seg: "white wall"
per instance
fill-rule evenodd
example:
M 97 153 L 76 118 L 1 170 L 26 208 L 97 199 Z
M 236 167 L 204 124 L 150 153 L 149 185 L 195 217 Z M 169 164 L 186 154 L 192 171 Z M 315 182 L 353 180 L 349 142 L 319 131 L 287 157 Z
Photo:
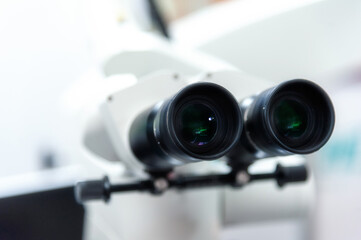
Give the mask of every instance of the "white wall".
M 54 132 L 62 129 L 61 115 L 58 110 L 59 97 L 69 84 L 85 71 L 90 62 L 90 45 L 83 24 L 82 2 L 69 0 L 34 0 L 30 1 L 24 0 L 0 1 L 0 139 L 0 176 L 31 171 L 39 166 L 39 156 L 44 149 L 51 148 L 62 155 L 66 155 L 56 143 L 52 136 Z

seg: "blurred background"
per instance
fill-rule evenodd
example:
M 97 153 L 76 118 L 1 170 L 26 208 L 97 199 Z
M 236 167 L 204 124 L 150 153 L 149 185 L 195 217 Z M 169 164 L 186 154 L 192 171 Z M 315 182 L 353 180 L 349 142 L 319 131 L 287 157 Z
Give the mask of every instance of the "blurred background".
M 163 44 L 170 44 L 176 48 L 199 52 L 223 61 L 243 71 L 276 84 L 289 79 L 300 78 L 310 79 L 321 85 L 330 95 L 336 111 L 336 126 L 332 137 L 327 145 L 319 152 L 306 157 L 314 178 L 315 187 L 309 191 L 315 191 L 309 207 L 310 213 L 302 221 L 301 228 L 299 222 L 285 217 L 280 220 L 252 221 L 223 228 L 220 235 L 221 239 L 279 239 L 282 235 L 286 239 L 358 239 L 361 234 L 361 187 L 361 166 L 360 111 L 361 89 L 361 2 L 356 0 L 171 0 L 75 0 L 31 0 L 1 0 L 0 5 L 0 76 L 1 80 L 0 95 L 0 163 L 0 226 L 0 239 L 22 239 L 20 231 L 33 232 L 21 227 L 10 228 L 18 223 L 26 226 L 38 217 L 40 229 L 47 227 L 48 216 L 43 216 L 41 212 L 46 210 L 34 208 L 31 201 L 37 206 L 51 199 L 47 193 L 38 200 L 13 200 L 18 196 L 28 196 L 35 192 L 42 192 L 54 189 L 64 189 L 67 202 L 55 203 L 49 209 L 63 207 L 69 211 L 63 219 L 59 217 L 51 230 L 72 218 L 77 225 L 70 234 L 76 239 L 81 238 L 83 209 L 71 200 L 71 186 L 82 175 L 73 141 L 80 133 L 74 133 L 78 123 L 74 120 L 76 114 L 91 96 L 77 95 L 77 101 L 73 102 L 74 94 L 79 93 L 78 84 L 94 76 L 108 77 L 114 69 L 109 59 L 121 51 L 142 51 L 155 49 Z M 133 74 L 138 77 L 146 74 L 136 71 L 137 66 L 128 66 L 124 63 L 124 68 L 116 71 Z M 139 64 L 152 69 L 151 59 L 144 58 Z M 256 190 L 255 195 L 264 198 L 264 192 Z M 80 219 L 72 217 L 76 211 Z M 34 211 L 21 210 L 19 206 Z M 19 201 L 19 205 L 12 205 L 15 201 Z

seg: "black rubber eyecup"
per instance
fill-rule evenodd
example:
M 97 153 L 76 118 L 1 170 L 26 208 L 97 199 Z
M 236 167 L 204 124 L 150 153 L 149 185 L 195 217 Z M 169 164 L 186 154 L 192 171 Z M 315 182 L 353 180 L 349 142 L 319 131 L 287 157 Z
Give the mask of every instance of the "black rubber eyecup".
M 242 114 L 237 102 L 230 92 L 217 84 L 204 82 L 190 85 L 182 90 L 171 100 L 167 110 L 167 126 L 171 137 L 182 153 L 197 159 L 208 160 L 216 159 L 225 155 L 236 144 L 240 137 L 243 126 Z
M 331 100 L 322 88 L 312 82 L 305 80 L 298 79 L 289 81 L 279 85 L 272 91 L 265 114 L 266 124 L 270 131 L 272 136 L 281 147 L 293 153 L 304 154 L 315 152 L 327 142 L 331 135 L 334 127 L 335 117 L 334 111 Z M 297 116 L 288 116 L 295 125 L 295 130 L 283 122 L 281 128 L 279 121 L 286 121 L 280 117 L 285 116 L 278 113 L 280 104 L 289 104 L 290 112 Z M 302 128 L 299 125 L 297 118 L 302 119 Z M 299 116 L 294 112 L 298 112 Z

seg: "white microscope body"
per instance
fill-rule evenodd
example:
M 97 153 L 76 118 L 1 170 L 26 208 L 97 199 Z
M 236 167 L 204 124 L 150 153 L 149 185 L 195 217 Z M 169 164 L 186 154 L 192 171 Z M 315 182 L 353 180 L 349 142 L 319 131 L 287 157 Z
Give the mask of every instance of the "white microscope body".
M 237 70 L 223 62 L 198 53 L 176 54 L 180 50 L 163 44 L 163 48 L 140 52 L 120 52 L 105 63 L 104 68 L 118 66 L 123 71 L 121 63 L 128 61 L 128 66 L 136 66 L 137 72 L 145 73 L 148 66 L 142 62 L 145 56 L 151 57 L 154 71 L 139 78 L 129 74 L 110 74 L 106 77 L 100 77 L 93 81 L 84 82 L 78 85 L 79 90 L 88 86 L 90 94 L 81 101 L 87 102 L 78 118 L 83 129 L 78 144 L 83 161 L 84 178 L 92 178 L 108 175 L 112 182 L 128 182 L 135 179 L 143 179 L 147 176 L 140 161 L 133 155 L 129 142 L 129 133 L 131 124 L 140 113 L 151 106 L 170 97 L 189 84 L 197 82 L 211 82 L 223 86 L 235 96 L 237 101 L 271 87 L 272 83 Z M 222 239 L 225 227 L 239 224 L 292 219 L 300 223 L 300 229 L 304 229 L 313 196 L 313 181 L 288 186 L 283 190 L 279 190 L 274 180 L 247 186 L 241 189 L 233 189 L 229 187 L 177 191 L 172 189 L 159 196 L 153 196 L 148 193 L 126 193 L 114 194 L 108 204 L 101 202 L 93 202 L 87 203 L 86 239 L 154 239 Z M 175 172 L 190 174 L 223 173 L 229 170 L 224 160 L 195 163 L 175 168 Z M 251 172 L 273 172 L 278 161 L 287 166 L 303 164 L 304 160 L 299 155 L 261 160 L 250 168 Z M 174 65 L 174 69 L 163 69 L 170 64 Z M 288 234 L 296 240 L 301 237 Z M 71 96 L 75 96 L 78 91 L 74 90 Z

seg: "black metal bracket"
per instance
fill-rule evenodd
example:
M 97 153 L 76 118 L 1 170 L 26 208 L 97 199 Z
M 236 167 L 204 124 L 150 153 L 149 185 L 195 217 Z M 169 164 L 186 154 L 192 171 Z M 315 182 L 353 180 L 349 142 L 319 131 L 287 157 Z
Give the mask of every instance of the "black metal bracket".
M 157 195 L 161 194 L 169 189 L 185 189 L 224 186 L 241 187 L 251 182 L 263 180 L 275 179 L 279 187 L 283 187 L 286 183 L 299 182 L 303 182 L 307 180 L 307 170 L 305 165 L 285 167 L 278 164 L 275 171 L 272 173 L 258 174 L 249 174 L 248 169 L 234 170 L 227 174 L 220 174 L 197 176 L 186 176 L 164 177 L 154 178 L 147 180 L 137 181 L 132 183 L 122 184 L 116 184 L 112 185 L 106 175 L 102 180 L 97 180 L 78 182 L 75 187 L 75 194 L 76 198 L 79 203 L 84 203 L 85 201 L 101 199 L 108 202 L 112 193 L 118 192 L 141 191 L 146 191 L 152 194 Z

